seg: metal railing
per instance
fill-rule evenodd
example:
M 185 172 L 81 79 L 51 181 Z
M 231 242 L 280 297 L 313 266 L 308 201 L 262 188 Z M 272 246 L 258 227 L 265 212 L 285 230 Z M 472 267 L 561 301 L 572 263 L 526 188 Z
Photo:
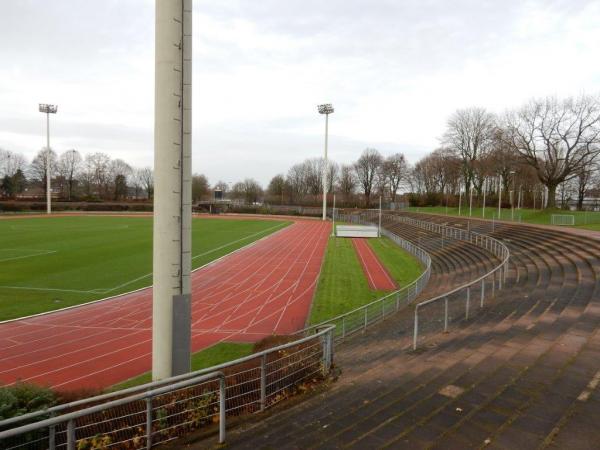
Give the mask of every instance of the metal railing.
M 380 232 L 419 260 L 424 265 L 424 270 L 420 276 L 407 285 L 385 296 L 345 313 L 306 328 L 297 332 L 309 334 L 326 325 L 335 325 L 335 340 L 342 340 L 351 335 L 381 321 L 409 305 L 421 292 L 426 286 L 431 274 L 431 258 L 425 250 L 418 246 L 383 228 Z M 361 215 L 341 213 L 336 216 L 336 220 L 344 222 L 364 224 L 370 222 Z
M 330 325 L 320 328 L 312 335 L 220 365 L 171 378 L 50 408 L 5 420 L 0 425 L 0 449 L 45 449 L 146 448 L 174 439 L 187 432 L 219 425 L 219 442 L 225 441 L 225 417 L 262 411 L 292 394 L 302 384 L 315 382 L 328 374 L 333 364 L 333 336 L 335 327 Z
M 495 295 L 496 282 L 500 291 L 506 279 L 510 256 L 510 252 L 504 243 L 490 236 L 468 230 L 457 228 L 404 216 L 391 215 L 392 220 L 408 224 L 440 235 L 444 238 L 449 238 L 470 243 L 489 252 L 499 260 L 499 264 L 484 274 L 457 287 L 445 293 L 419 303 L 415 305 L 413 339 L 413 350 L 417 350 L 419 333 L 419 311 L 426 307 L 437 306 L 443 299 L 443 329 L 446 333 L 453 314 L 450 309 L 450 298 L 464 299 L 464 316 L 467 320 L 471 312 L 471 290 L 479 287 L 479 307 L 483 308 L 486 295 L 486 283 L 491 285 L 492 295 Z

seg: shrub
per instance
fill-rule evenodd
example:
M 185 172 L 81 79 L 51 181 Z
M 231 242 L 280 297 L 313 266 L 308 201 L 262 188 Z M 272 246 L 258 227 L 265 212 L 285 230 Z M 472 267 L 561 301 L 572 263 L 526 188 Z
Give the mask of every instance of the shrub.
M 56 404 L 57 400 L 55 393 L 48 388 L 37 386 L 32 384 L 20 383 L 10 386 L 0 387 L 0 420 L 6 419 L 31 412 L 46 409 Z

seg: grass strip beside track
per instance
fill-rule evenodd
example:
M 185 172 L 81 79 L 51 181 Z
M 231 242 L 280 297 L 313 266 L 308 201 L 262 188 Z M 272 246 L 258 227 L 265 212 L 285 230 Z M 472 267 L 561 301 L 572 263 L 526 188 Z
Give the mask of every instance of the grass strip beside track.
M 58 309 L 128 292 L 152 285 L 152 217 L 115 217 L 66 216 L 48 218 L 28 218 L 0 221 L 0 321 Z M 287 226 L 291 222 L 277 221 L 208 219 L 193 219 L 192 227 L 193 235 L 192 243 L 193 269 L 202 266 Z
M 514 215 L 510 208 L 503 208 L 501 211 L 501 219 L 505 221 L 521 221 L 525 223 L 551 225 L 551 217 L 553 214 L 560 215 L 573 215 L 575 218 L 575 226 L 588 229 L 596 230 L 600 230 L 600 212 L 590 211 L 573 211 L 557 209 L 541 210 L 527 209 L 523 208 L 514 210 Z M 406 210 L 413 212 L 432 213 L 453 216 L 459 216 L 459 209 L 455 207 L 434 206 L 436 207 L 411 207 Z M 485 208 L 485 218 L 481 207 L 473 207 L 471 217 L 475 219 L 479 219 L 483 218 L 491 220 L 493 218 L 498 219 L 498 211 L 497 206 L 489 205 Z M 466 206 L 463 205 L 460 212 L 460 217 L 469 217 L 469 208 L 467 202 Z
M 254 344 L 250 343 L 238 343 L 222 342 L 193 354 L 191 360 L 191 365 L 192 371 L 198 370 L 214 366 L 246 356 L 252 353 Z M 109 391 L 115 391 L 144 384 L 152 381 L 151 372 L 147 372 L 118 384 L 110 388 Z
M 329 241 L 320 275 L 319 282 L 311 310 L 310 323 L 318 323 L 361 306 L 387 294 L 382 291 L 371 290 L 350 239 L 331 237 Z M 369 244 L 400 288 L 411 282 L 419 276 L 423 270 L 418 260 L 400 248 L 387 238 L 383 237 L 379 239 L 369 239 Z

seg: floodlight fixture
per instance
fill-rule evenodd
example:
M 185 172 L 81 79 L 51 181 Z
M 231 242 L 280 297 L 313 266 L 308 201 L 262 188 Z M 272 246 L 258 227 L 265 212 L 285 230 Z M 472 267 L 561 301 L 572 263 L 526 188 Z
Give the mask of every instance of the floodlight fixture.
M 45 104 L 39 104 L 39 112 L 50 114 L 50 113 L 55 114 L 57 113 L 58 106 L 57 105 Z
M 334 112 L 334 108 L 333 108 L 332 104 L 328 103 L 329 104 L 324 104 L 318 105 L 318 112 L 321 114 L 330 114 Z

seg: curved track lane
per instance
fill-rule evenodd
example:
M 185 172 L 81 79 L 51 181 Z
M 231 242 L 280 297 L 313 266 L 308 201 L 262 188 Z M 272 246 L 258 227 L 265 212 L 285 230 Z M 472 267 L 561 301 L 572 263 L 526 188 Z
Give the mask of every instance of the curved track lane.
M 197 351 L 223 341 L 240 342 L 254 342 L 272 334 L 287 334 L 302 328 L 308 314 L 330 231 L 330 224 L 317 221 L 301 220 L 276 233 L 197 271 L 192 273 L 192 350 Z M 152 292 L 149 288 L 108 300 L 46 315 L 0 324 L 0 382 L 8 384 L 19 380 L 52 386 L 60 390 L 88 387 L 102 388 L 147 371 L 151 369 L 151 330 Z

